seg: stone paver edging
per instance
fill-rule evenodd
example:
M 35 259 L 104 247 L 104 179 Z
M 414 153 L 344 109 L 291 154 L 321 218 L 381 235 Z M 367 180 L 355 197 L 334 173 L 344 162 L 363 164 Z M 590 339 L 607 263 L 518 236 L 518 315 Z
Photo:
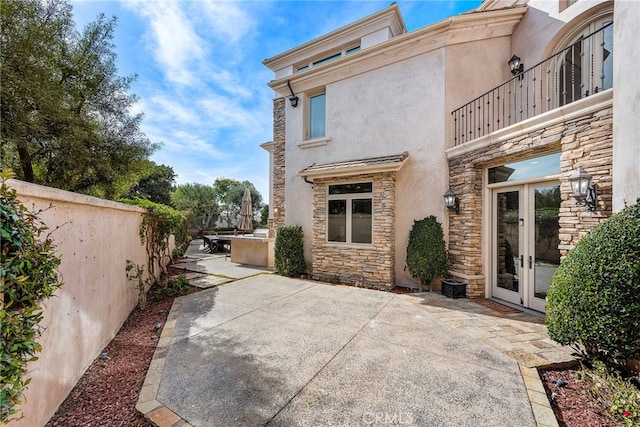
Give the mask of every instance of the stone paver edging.
M 136 409 L 158 427 L 189 427 L 190 425 L 180 417 L 156 399 L 161 381 L 167 354 L 172 340 L 177 318 L 180 312 L 181 304 L 181 300 L 176 298 L 171 308 L 164 326 L 141 390 Z

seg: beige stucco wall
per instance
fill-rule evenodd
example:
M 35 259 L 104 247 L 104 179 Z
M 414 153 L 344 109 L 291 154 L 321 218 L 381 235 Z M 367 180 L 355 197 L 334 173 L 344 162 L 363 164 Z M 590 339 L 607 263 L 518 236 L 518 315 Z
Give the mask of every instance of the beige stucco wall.
M 620 211 L 626 203 L 634 203 L 640 194 L 640 81 L 637 76 L 640 59 L 640 49 L 637 44 L 640 39 L 640 3 L 628 0 L 626 1 L 616 1 L 614 12 L 614 43 L 615 49 L 614 72 L 614 79 L 615 95 L 613 103 L 613 128 L 614 136 L 613 159 L 613 211 Z
M 29 375 L 32 379 L 26 394 L 26 402 L 21 406 L 26 418 L 8 425 L 15 427 L 31 427 L 44 425 L 67 395 L 95 357 L 114 336 L 137 302 L 137 291 L 125 275 L 126 259 L 132 260 L 137 264 L 146 265 L 146 253 L 138 234 L 143 212 L 140 208 L 13 180 L 8 184 L 17 190 L 20 201 L 30 209 L 48 209 L 39 216 L 51 230 L 60 227 L 51 234 L 62 260 L 60 270 L 64 284 L 53 297 L 44 302 L 43 334 L 39 340 L 43 349 L 37 361 L 29 365 Z
M 553 49 L 572 31 L 580 29 L 581 23 L 590 20 L 592 16 L 600 10 L 610 9 L 613 2 L 606 0 L 581 0 L 560 12 L 560 0 L 529 0 L 527 2 L 528 11 L 512 35 L 512 54 L 518 55 L 522 60 L 526 69 L 533 66 L 553 53 Z M 572 24 L 566 26 L 567 22 Z
M 443 80 L 444 50 L 440 49 L 432 52 L 332 83 L 326 85 L 326 135 L 331 139 L 326 145 L 304 148 L 297 146 L 303 139 L 303 125 L 306 104 L 302 103 L 296 108 L 292 108 L 287 101 L 286 142 L 286 223 L 303 225 L 305 239 L 304 243 L 307 262 L 311 262 L 313 193 L 311 187 L 297 173 L 311 164 L 348 160 L 409 152 L 410 159 L 397 176 L 396 199 L 396 283 L 410 283 L 410 278 L 403 273 L 409 230 L 414 220 L 434 214 L 442 219 L 443 211 L 441 202 L 444 185 L 444 125 L 442 120 L 444 100 Z

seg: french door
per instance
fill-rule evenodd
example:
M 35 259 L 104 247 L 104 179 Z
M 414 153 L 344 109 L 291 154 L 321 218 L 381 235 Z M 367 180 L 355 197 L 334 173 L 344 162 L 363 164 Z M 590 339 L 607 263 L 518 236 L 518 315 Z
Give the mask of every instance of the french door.
M 558 214 L 560 206 L 560 187 L 558 182 L 552 181 L 511 186 L 492 189 L 492 296 L 531 309 L 544 312 L 546 294 L 556 270 L 560 263 Z

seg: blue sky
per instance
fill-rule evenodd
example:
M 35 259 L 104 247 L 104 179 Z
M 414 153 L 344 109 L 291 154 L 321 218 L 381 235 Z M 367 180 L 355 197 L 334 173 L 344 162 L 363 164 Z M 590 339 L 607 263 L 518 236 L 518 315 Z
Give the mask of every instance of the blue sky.
M 210 185 L 219 177 L 251 181 L 268 203 L 268 153 L 258 146 L 272 140 L 272 107 L 273 91 L 266 85 L 274 76 L 261 61 L 390 6 L 391 1 L 223 1 L 216 0 L 114 1 L 71 0 L 78 30 L 101 13 L 118 18 L 115 40 L 120 75 L 139 75 L 131 90 L 140 98 L 134 110 L 144 112 L 143 130 L 152 141 L 162 143 L 162 147 L 151 157 L 156 163 L 171 166 L 178 176 L 178 184 L 197 182 Z M 450 16 L 473 9 L 481 0 L 459 1 L 431 0 L 427 1 L 398 1 L 407 29 L 411 31 Z

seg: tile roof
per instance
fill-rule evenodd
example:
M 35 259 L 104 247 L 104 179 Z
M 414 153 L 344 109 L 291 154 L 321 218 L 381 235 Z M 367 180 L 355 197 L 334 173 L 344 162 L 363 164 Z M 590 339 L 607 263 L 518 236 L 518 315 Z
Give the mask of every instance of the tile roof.
M 308 178 L 316 178 L 354 175 L 364 173 L 377 173 L 391 171 L 398 171 L 410 155 L 406 151 L 400 154 L 351 160 L 336 162 L 318 164 L 314 163 L 299 172 L 298 175 Z

